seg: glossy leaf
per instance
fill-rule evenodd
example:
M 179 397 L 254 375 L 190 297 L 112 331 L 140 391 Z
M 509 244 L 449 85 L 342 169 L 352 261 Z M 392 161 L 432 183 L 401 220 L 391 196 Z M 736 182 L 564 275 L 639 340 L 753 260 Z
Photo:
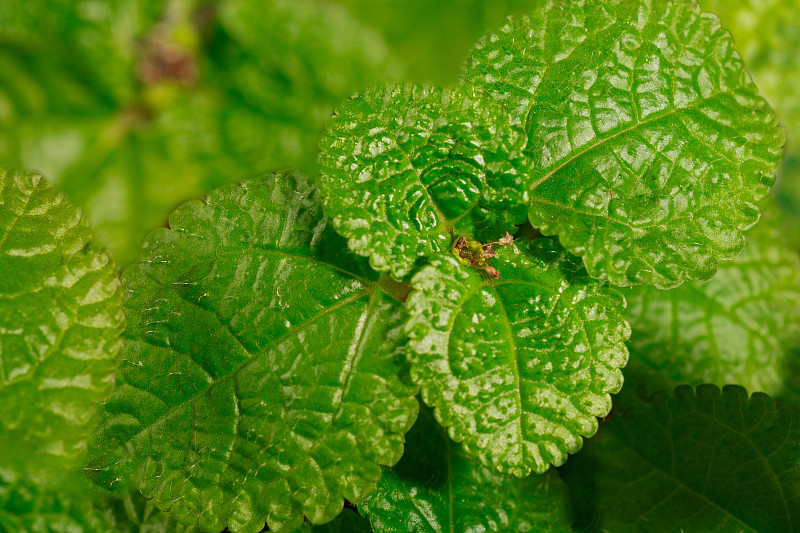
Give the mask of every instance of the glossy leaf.
M 120 283 L 114 272 L 115 265 L 93 235 L 79 211 L 53 190 L 41 176 L 0 169 L 0 451 L 0 478 L 12 483 L 19 478 L 32 482 L 72 467 L 85 450 L 93 418 L 100 402 L 110 395 L 114 382 L 114 371 L 119 363 L 123 322 Z
M 631 331 L 623 317 L 624 299 L 614 290 L 588 277 L 579 262 L 548 237 L 500 248 L 492 262 L 501 279 L 492 281 L 447 253 L 437 256 L 411 280 L 414 289 L 407 301 L 410 317 L 407 327 L 412 378 L 420 384 L 424 402 L 435 409 L 437 420 L 447 428 L 451 437 L 485 464 L 518 476 L 544 472 L 551 465 L 559 465 L 582 446 L 582 438 L 594 434 L 598 426 L 597 417 L 604 417 L 611 409 L 611 397 L 622 385 L 621 369 L 629 356 L 624 343 Z
M 376 493 L 369 497 L 360 507 L 370 519 L 376 533 L 464 533 L 477 531 L 488 532 L 570 532 L 569 506 L 564 485 L 555 472 L 521 478 L 502 475 L 483 465 L 449 440 L 443 429 L 435 422 L 431 413 L 425 409 L 408 436 L 406 455 L 391 471 L 384 474 Z
M 170 228 L 153 232 L 143 246 L 141 261 L 124 272 L 125 306 L 129 318 L 125 355 L 115 391 L 101 413 L 97 443 L 85 472 L 97 485 L 119 492 L 133 486 L 183 523 L 197 523 L 203 530 L 260 531 L 266 522 L 272 531 L 293 531 L 302 525 L 304 515 L 317 524 L 331 520 L 342 510 L 344 498 L 356 503 L 374 490 L 383 465 L 393 465 L 402 455 L 403 435 L 416 418 L 415 388 L 402 381 L 397 351 L 402 342 L 402 305 L 379 289 L 374 275 L 352 256 L 323 216 L 318 191 L 297 173 L 281 173 L 256 182 L 216 189 L 205 200 L 186 203 L 170 216 Z
M 675 289 L 664 291 L 645 286 L 624 291 L 628 304 L 627 316 L 632 326 L 630 371 L 647 383 L 649 391 L 668 390 L 679 384 L 713 383 L 721 386 L 727 383 L 741 384 L 750 390 L 774 393 L 780 391 L 791 347 L 796 344 L 800 330 L 800 259 L 795 251 L 783 244 L 774 230 L 759 227 L 749 238 L 743 254 L 731 262 L 722 264 L 716 276 L 705 282 L 688 282 Z
M 373 267 L 380 271 L 387 271 L 399 279 L 408 276 L 419 257 L 449 248 L 454 230 L 486 238 L 499 237 L 525 219 L 521 177 L 516 169 L 521 163 L 522 131 L 510 125 L 502 108 L 485 95 L 468 87 L 444 90 L 432 87 L 391 85 L 362 92 L 341 105 L 329 123 L 320 144 L 321 188 L 325 197 L 325 208 L 339 233 L 348 238 L 351 251 L 369 258 Z
M 727 386 L 721 391 L 713 385 L 703 385 L 694 390 L 687 386 L 678 387 L 673 395 L 659 394 L 649 402 L 638 402 L 608 420 L 592 443 L 597 453 L 596 492 L 601 530 L 624 533 L 629 531 L 668 532 L 767 532 L 778 533 L 796 531 L 800 523 L 800 447 L 800 414 L 787 407 L 779 407 L 765 394 L 755 393 L 749 398 L 742 387 Z
M 698 0 L 702 8 L 720 17 L 724 27 L 730 31 L 742 56 L 760 91 L 776 110 L 783 126 L 787 129 L 790 145 L 794 150 L 800 140 L 800 71 L 797 66 L 795 51 L 800 47 L 800 4 L 795 0 Z
M 758 202 L 767 196 L 780 162 L 784 137 L 768 104 L 757 93 L 729 36 L 715 17 L 701 14 L 694 0 L 649 0 L 577 1 L 539 0 L 528 16 L 511 18 L 498 32 L 489 34 L 477 46 L 465 69 L 465 79 L 486 89 L 502 102 L 527 134 L 526 151 L 532 161 L 525 180 L 530 199 L 529 220 L 546 235 L 557 235 L 566 249 L 582 257 L 590 275 L 624 286 L 646 283 L 662 288 L 677 286 L 686 279 L 707 279 L 715 273 L 719 260 L 736 258 L 745 243 L 741 232 L 758 221 Z

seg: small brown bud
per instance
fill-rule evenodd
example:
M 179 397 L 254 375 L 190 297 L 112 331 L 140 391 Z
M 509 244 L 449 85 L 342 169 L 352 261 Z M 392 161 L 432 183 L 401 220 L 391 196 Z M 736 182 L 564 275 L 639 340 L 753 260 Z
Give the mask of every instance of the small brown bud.
M 486 266 L 485 269 L 486 273 L 488 274 L 490 278 L 494 279 L 498 279 L 501 277 L 500 276 L 497 270 L 490 266 Z
M 480 256 L 480 258 L 484 258 L 482 259 L 494 257 L 496 253 L 492 247 L 487 245 L 483 250 Z
M 513 236 L 512 236 L 507 231 L 505 236 L 499 239 L 498 243 L 501 245 L 509 245 L 513 244 L 514 240 Z
M 467 240 L 464 236 L 460 236 L 457 240 L 455 244 L 455 249 L 460 250 L 464 249 L 465 245 L 466 247 Z

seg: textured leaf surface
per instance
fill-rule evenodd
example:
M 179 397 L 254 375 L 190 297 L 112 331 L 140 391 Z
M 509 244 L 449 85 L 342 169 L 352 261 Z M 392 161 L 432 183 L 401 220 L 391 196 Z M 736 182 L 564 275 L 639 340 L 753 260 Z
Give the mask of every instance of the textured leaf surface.
M 153 228 L 162 225 L 174 207 L 232 179 L 240 179 L 291 166 L 314 171 L 318 138 L 335 105 L 361 87 L 386 80 L 393 64 L 380 37 L 356 21 L 348 11 L 325 0 L 273 0 L 266 2 L 239 0 L 221 3 L 219 9 L 209 9 L 208 2 L 171 2 L 127 0 L 13 2 L 6 15 L 24 22 L 41 12 L 42 22 L 10 43 L 0 49 L 0 164 L 32 168 L 50 177 L 71 202 L 83 208 L 100 238 L 109 246 L 120 264 L 127 265 L 135 259 L 144 236 Z M 176 57 L 182 67 L 169 69 L 158 58 Z
M 555 472 L 521 478 L 502 475 L 482 465 L 449 439 L 442 428 L 435 421 L 428 410 L 422 412 L 415 426 L 408 435 L 406 452 L 402 460 L 390 471 L 385 473 L 378 486 L 377 492 L 368 498 L 360 507 L 369 517 L 376 533 L 465 533 L 477 531 L 488 532 L 569 532 L 569 506 L 564 485 Z
M 96 240 L 79 211 L 53 190 L 41 176 L 0 169 L 0 451 L 0 476 L 9 482 L 21 477 L 30 481 L 54 471 L 72 466 L 85 450 L 92 419 L 101 401 L 111 393 L 121 345 L 120 335 L 123 329 L 122 296 L 114 264 Z
M 424 402 L 436 410 L 436 416 L 456 442 L 463 442 L 466 450 L 500 471 L 520 476 L 547 470 L 550 464 L 559 465 L 582 446 L 582 437 L 594 434 L 598 426 L 597 417 L 604 417 L 611 408 L 610 394 L 618 391 L 622 384 L 621 372 L 628 355 L 624 342 L 631 332 L 623 317 L 624 301 L 616 291 L 588 277 L 579 262 L 548 237 L 501 248 L 491 264 L 500 274 L 500 280 L 487 281 L 484 276 L 447 253 L 437 256 L 412 279 L 413 291 L 406 302 L 411 316 L 407 325 L 412 378 L 421 385 Z
M 531 164 L 527 177 L 530 222 L 547 235 L 557 235 L 568 250 L 583 257 L 590 275 L 625 286 L 647 283 L 664 288 L 679 285 L 685 279 L 707 279 L 713 275 L 720 259 L 733 259 L 743 248 L 742 231 L 758 221 L 758 202 L 768 194 L 781 158 L 783 135 L 768 104 L 758 96 L 729 35 L 714 16 L 701 15 L 694 0 L 614 0 L 609 2 L 540 0 L 527 17 L 514 17 L 495 34 L 490 34 L 479 43 L 467 65 L 464 78 L 490 91 L 525 129 Z
M 740 52 L 760 91 L 775 108 L 782 123 L 787 130 L 791 148 L 795 147 L 800 140 L 800 70 L 797 66 L 796 50 L 800 49 L 800 4 L 795 0 L 699 0 L 702 8 L 719 16 L 724 26 L 731 31 Z
M 728 385 L 721 391 L 713 385 L 703 385 L 694 390 L 686 385 L 676 388 L 674 396 L 659 394 L 649 403 L 639 402 L 609 419 L 592 442 L 597 452 L 596 493 L 600 509 L 600 525 L 603 530 L 623 533 L 628 531 L 721 533 L 733 531 L 782 533 L 796 531 L 800 523 L 800 419 L 798 413 L 786 407 L 778 408 L 769 396 L 757 392 L 748 399 L 745 389 Z
M 349 239 L 350 248 L 357 254 L 370 257 L 371 264 L 379 271 L 388 271 L 398 278 L 406 277 L 419 257 L 449 248 L 453 230 L 485 237 L 499 237 L 525 219 L 522 180 L 516 168 L 521 165 L 522 131 L 511 125 L 503 109 L 487 96 L 466 86 L 451 90 L 422 86 L 393 85 L 361 92 L 339 107 L 320 143 L 321 188 L 325 197 L 325 209 L 339 232 Z
M 688 282 L 675 289 L 664 291 L 645 286 L 624 291 L 628 304 L 627 316 L 632 326 L 630 370 L 639 378 L 644 378 L 651 391 L 670 390 L 677 384 L 713 383 L 721 386 L 727 383 L 737 383 L 752 391 L 761 391 L 773 394 L 780 390 L 791 347 L 796 344 L 800 330 L 800 259 L 795 251 L 785 246 L 775 231 L 758 227 L 749 238 L 743 254 L 731 262 L 723 264 L 715 277 L 705 282 Z
M 401 303 L 385 294 L 323 218 L 319 194 L 300 174 L 286 173 L 238 186 L 226 186 L 210 194 L 206 200 L 186 203 L 170 216 L 170 228 L 153 232 L 143 247 L 141 261 L 124 273 L 125 308 L 129 318 L 125 355 L 115 391 L 102 412 L 97 448 L 85 473 L 99 485 L 121 492 L 131 485 L 182 522 L 195 523 L 205 530 L 260 531 L 266 522 L 273 531 L 293 531 L 301 526 L 304 515 L 317 524 L 333 519 L 342 509 L 344 498 L 357 503 L 374 489 L 384 465 L 393 465 L 402 455 L 403 435 L 416 417 L 415 389 L 401 381 L 396 352 L 402 337 Z

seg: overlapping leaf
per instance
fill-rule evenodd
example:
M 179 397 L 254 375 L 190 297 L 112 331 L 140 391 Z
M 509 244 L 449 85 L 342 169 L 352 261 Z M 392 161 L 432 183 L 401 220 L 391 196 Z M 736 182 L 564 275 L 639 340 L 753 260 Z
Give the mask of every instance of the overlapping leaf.
M 359 255 L 368 256 L 376 270 L 391 272 L 397 278 L 408 276 L 419 257 L 449 248 L 453 230 L 482 237 L 500 236 L 524 220 L 524 197 L 521 178 L 517 169 L 521 165 L 522 131 L 511 125 L 503 109 L 486 95 L 469 87 L 443 89 L 421 86 L 388 86 L 364 91 L 344 103 L 330 121 L 321 142 L 320 164 L 323 175 L 320 183 L 325 199 L 325 209 L 339 232 L 349 239 L 350 248 Z
M 0 169 L 0 451 L 0 486 L 21 479 L 31 483 L 73 465 L 85 450 L 92 419 L 101 401 L 111 393 L 121 345 L 120 335 L 123 328 L 122 295 L 114 264 L 96 240 L 79 211 L 53 190 L 41 176 Z
M 588 277 L 580 262 L 548 237 L 501 248 L 491 263 L 501 277 L 493 282 L 447 253 L 437 256 L 411 280 L 414 290 L 408 298 L 410 343 L 408 356 L 412 364 L 412 378 L 421 385 L 424 402 L 436 409 L 436 416 L 457 442 L 463 441 L 466 450 L 500 471 L 520 476 L 547 470 L 550 465 L 559 465 L 582 446 L 582 436 L 591 436 L 598 429 L 597 417 L 604 417 L 611 408 L 610 394 L 618 391 L 622 384 L 621 372 L 628 355 L 624 342 L 631 332 L 623 317 L 624 301 L 619 293 Z
M 715 277 L 705 282 L 688 282 L 675 289 L 664 291 L 649 287 L 637 287 L 624 292 L 628 303 L 627 315 L 632 327 L 631 346 L 632 355 L 631 370 L 646 381 L 651 391 L 670 390 L 677 384 L 714 383 L 721 386 L 727 383 L 738 383 L 753 391 L 778 392 L 782 385 L 787 357 L 791 356 L 790 350 L 797 342 L 800 331 L 800 260 L 797 253 L 783 244 L 774 230 L 758 228 L 749 238 L 743 254 L 733 261 L 723 264 Z
M 529 221 L 547 235 L 557 235 L 568 250 L 583 257 L 590 275 L 625 286 L 647 283 L 663 288 L 679 285 L 685 279 L 707 279 L 713 275 L 720 259 L 733 259 L 744 247 L 742 231 L 758 221 L 758 202 L 768 194 L 781 158 L 783 135 L 769 106 L 757 93 L 729 36 L 715 17 L 701 14 L 695 0 L 648 0 L 578 1 L 540 0 L 525 17 L 514 17 L 498 31 L 481 40 L 467 65 L 464 79 L 485 88 L 502 102 L 527 133 L 526 153 L 532 158 L 525 185 L 530 195 Z
M 170 229 L 153 232 L 144 245 L 141 261 L 124 273 L 125 305 L 129 318 L 125 356 L 116 390 L 102 411 L 96 447 L 86 473 L 96 484 L 121 492 L 132 486 L 184 523 L 196 523 L 204 530 L 260 531 L 266 521 L 272 531 L 293 531 L 301 526 L 304 515 L 317 524 L 331 520 L 342 510 L 344 498 L 357 503 L 374 489 L 384 465 L 393 465 L 402 455 L 403 435 L 416 418 L 415 388 L 401 381 L 397 350 L 402 338 L 401 303 L 379 289 L 373 275 L 354 258 L 323 216 L 318 192 L 300 174 L 284 173 L 260 181 L 217 189 L 203 202 L 187 202 L 170 216 Z
M 721 391 L 713 385 L 703 385 L 694 390 L 686 385 L 677 388 L 673 396 L 662 393 L 648 402 L 638 402 L 608 420 L 592 444 L 596 448 L 597 472 L 594 481 L 601 529 L 622 533 L 630 531 L 669 532 L 726 532 L 730 531 L 779 533 L 796 531 L 800 523 L 800 449 L 800 415 L 787 407 L 777 407 L 769 396 L 757 392 L 749 398 L 742 387 L 727 386 Z
M 449 440 L 442 428 L 435 423 L 432 413 L 425 409 L 408 436 L 406 453 L 400 463 L 384 475 L 378 486 L 378 490 L 359 507 L 370 519 L 376 533 L 464 533 L 476 531 L 491 532 L 569 532 L 569 505 L 563 483 L 554 472 L 522 479 L 504 476 L 482 465 Z

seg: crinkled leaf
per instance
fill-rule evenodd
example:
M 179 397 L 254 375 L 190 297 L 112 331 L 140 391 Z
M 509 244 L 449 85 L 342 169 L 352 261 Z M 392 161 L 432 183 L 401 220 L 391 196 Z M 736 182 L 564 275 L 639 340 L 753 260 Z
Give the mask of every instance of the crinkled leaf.
M 546 235 L 557 235 L 568 250 L 583 257 L 590 275 L 624 286 L 646 283 L 665 288 L 678 285 L 685 279 L 706 279 L 714 275 L 719 259 L 731 259 L 741 252 L 744 242 L 742 231 L 758 221 L 758 202 L 768 194 L 778 166 L 784 137 L 769 106 L 757 93 L 729 36 L 714 16 L 701 15 L 694 0 L 574 0 L 540 0 L 526 17 L 513 17 L 498 31 L 481 40 L 466 67 L 465 79 L 489 90 L 525 129 L 531 165 L 525 177 L 530 199 L 529 220 Z
M 637 402 L 609 419 L 586 451 L 595 450 L 598 463 L 594 481 L 601 530 L 617 532 L 717 532 L 778 533 L 796 531 L 800 525 L 800 415 L 789 407 L 778 407 L 770 397 L 762 393 L 754 393 L 749 399 L 743 387 L 727 386 L 721 391 L 714 385 L 702 385 L 695 391 L 689 386 L 678 387 L 673 395 L 661 393 L 648 402 Z
M 800 139 L 800 70 L 797 66 L 796 50 L 800 49 L 800 4 L 795 0 L 699 0 L 702 8 L 719 16 L 724 26 L 731 31 L 740 52 L 760 91 L 775 108 L 782 123 L 786 127 L 791 145 L 796 146 Z
M 484 466 L 448 439 L 443 429 L 435 422 L 431 413 L 425 409 L 408 435 L 405 456 L 391 471 L 385 473 L 378 486 L 378 490 L 359 507 L 369 517 L 376 533 L 464 533 L 476 531 L 489 532 L 569 532 L 569 506 L 564 485 L 555 472 L 521 478 L 502 475 Z
M 407 301 L 410 317 L 407 327 L 412 378 L 421 385 L 424 402 L 436 410 L 436 416 L 456 442 L 463 442 L 466 450 L 500 471 L 520 476 L 547 470 L 550 465 L 559 465 L 582 446 L 582 436 L 589 437 L 598 429 L 597 417 L 604 417 L 611 408 L 610 394 L 618 391 L 622 384 L 621 368 L 629 356 L 624 343 L 631 331 L 623 317 L 624 301 L 618 292 L 587 276 L 579 260 L 566 252 L 553 239 L 543 238 L 501 248 L 491 263 L 502 277 L 492 282 L 448 253 L 437 256 L 411 280 L 414 289 Z
M 0 169 L 0 451 L 0 476 L 10 483 L 18 478 L 33 481 L 72 466 L 84 452 L 93 417 L 99 405 L 111 392 L 121 344 L 120 335 L 123 328 L 122 293 L 113 262 L 96 240 L 79 211 L 53 190 L 41 176 Z
M 55 20 L 74 29 L 47 33 L 50 22 L 42 21 L 47 38 L 0 48 L 0 164 L 32 168 L 49 176 L 70 201 L 83 208 L 96 231 L 123 266 L 133 261 L 147 231 L 162 224 L 174 206 L 229 181 L 291 166 L 315 170 L 318 136 L 337 103 L 361 87 L 387 79 L 392 66 L 380 37 L 367 30 L 346 11 L 325 0 L 235 1 L 222 3 L 219 9 L 210 9 L 207 2 L 172 2 L 160 22 L 138 0 L 79 2 L 54 6 Z M 178 58 L 182 69 L 169 70 L 159 58 Z M 32 0 L 30 13 L 50 9 L 39 0 Z M 30 20 L 27 7 L 10 10 L 22 12 L 21 20 Z M 80 42 L 95 43 L 85 55 Z M 102 87 L 117 86 L 112 96 Z M 95 57 L 104 50 L 108 50 L 108 58 Z
M 170 228 L 153 232 L 143 246 L 141 261 L 124 272 L 125 306 L 129 319 L 125 355 L 114 394 L 101 411 L 97 444 L 85 473 L 98 485 L 120 492 L 132 486 L 184 523 L 196 523 L 204 530 L 260 531 L 265 521 L 273 531 L 293 531 L 301 526 L 304 515 L 317 524 L 333 519 L 342 509 L 344 499 L 357 502 L 374 490 L 383 465 L 393 465 L 402 455 L 403 435 L 416 417 L 415 389 L 401 380 L 397 349 L 402 340 L 402 305 L 379 289 L 372 273 L 346 251 L 346 245 L 323 218 L 319 193 L 298 173 L 282 173 L 254 182 L 217 189 L 204 200 L 184 204 L 170 216 Z
M 350 248 L 359 255 L 368 256 L 373 267 L 402 279 L 409 274 L 419 257 L 449 248 L 453 230 L 488 237 L 502 235 L 524 219 L 522 181 L 517 169 L 520 164 L 523 136 L 521 130 L 511 125 L 504 110 L 486 95 L 467 86 L 451 89 L 406 85 L 393 85 L 364 91 L 342 104 L 329 122 L 320 144 L 321 188 L 325 197 L 325 209 L 339 232 L 349 239 Z
M 716 276 L 705 282 L 687 282 L 677 288 L 665 291 L 645 286 L 624 291 L 628 304 L 627 316 L 632 326 L 630 370 L 639 378 L 644 378 L 650 390 L 670 389 L 679 384 L 714 383 L 721 386 L 727 383 L 737 383 L 753 391 L 778 392 L 782 385 L 785 364 L 800 331 L 800 259 L 795 251 L 784 245 L 775 231 L 761 226 L 749 238 L 743 254 L 731 262 L 722 264 Z

